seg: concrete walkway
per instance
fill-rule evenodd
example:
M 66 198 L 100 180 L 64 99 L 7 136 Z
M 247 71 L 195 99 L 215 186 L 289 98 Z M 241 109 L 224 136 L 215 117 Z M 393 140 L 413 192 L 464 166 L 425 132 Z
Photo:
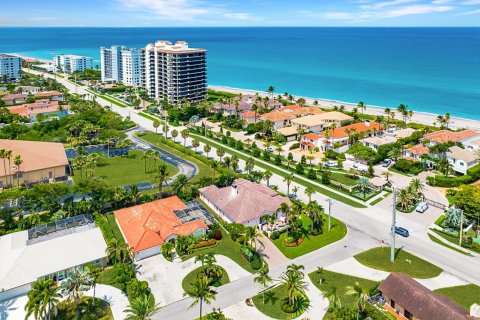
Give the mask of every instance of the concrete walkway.
M 162 255 L 156 255 L 140 261 L 138 270 L 139 274 L 138 276 L 139 280 L 143 280 L 148 282 L 156 301 L 160 306 L 164 306 L 180 300 L 184 299 L 184 291 L 182 287 L 182 282 L 186 275 L 195 269 L 201 266 L 200 262 L 195 263 L 193 258 L 184 262 L 176 263 L 167 261 Z M 251 274 L 241 267 L 235 262 L 226 256 L 220 255 L 216 255 L 217 264 L 226 270 L 231 283 L 232 282 L 250 275 Z
M 282 252 L 277 248 L 273 242 L 262 234 L 261 233 L 260 239 L 261 243 L 257 242 L 257 250 L 264 259 L 270 268 L 276 265 L 282 264 L 290 259 L 284 256 Z
M 95 292 L 95 296 L 109 303 L 115 320 L 121 320 L 125 319 L 127 315 L 124 311 L 128 308 L 130 304 L 128 299 L 126 295 L 119 289 L 109 285 L 97 284 Z M 93 296 L 93 288 L 83 293 L 86 296 Z

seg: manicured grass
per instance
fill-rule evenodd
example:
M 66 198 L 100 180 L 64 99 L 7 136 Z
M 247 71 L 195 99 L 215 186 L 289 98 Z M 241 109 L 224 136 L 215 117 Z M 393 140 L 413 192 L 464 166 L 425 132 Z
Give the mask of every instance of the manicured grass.
M 459 244 L 459 237 L 450 235 L 439 231 L 434 229 L 431 229 L 433 232 L 450 242 L 457 245 Z M 475 252 L 480 253 L 480 249 L 478 249 L 475 246 L 467 244 L 464 242 L 462 242 L 462 247 L 471 250 Z
M 158 120 L 162 122 L 163 123 L 165 122 L 159 118 L 157 118 L 153 116 L 143 112 L 140 112 L 137 114 L 145 118 L 153 121 Z M 161 129 L 160 127 L 159 129 Z
M 462 254 L 470 256 L 470 254 L 456 248 L 445 243 L 434 236 L 430 234 L 427 234 L 430 239 L 431 240 L 436 243 Z
M 193 163 L 197 166 L 199 170 L 198 175 L 192 178 L 192 182 L 198 181 L 202 178 L 207 176 L 212 177 L 213 175 L 213 170 L 210 166 L 199 160 L 180 151 L 169 146 L 164 143 L 164 137 L 153 132 L 145 132 L 140 138 L 156 146 L 157 147 L 162 149 L 185 160 Z
M 253 297 L 252 299 L 255 306 L 259 311 L 268 316 L 275 319 L 294 319 L 300 316 L 306 310 L 296 313 L 287 313 L 282 310 L 282 306 L 285 302 L 286 294 L 285 289 L 286 288 L 282 285 L 276 287 L 265 292 L 265 296 L 261 293 Z M 265 303 L 264 303 L 263 297 L 265 297 Z M 308 301 L 307 297 L 304 298 Z
M 114 318 L 109 303 L 105 301 L 98 298 L 88 297 L 83 297 L 79 305 L 79 311 L 80 317 L 77 317 L 77 311 L 75 303 L 71 302 L 63 301 L 58 304 L 58 313 L 55 319 L 60 320 L 68 320 L 73 319 L 86 320 L 92 319 L 113 320 Z M 92 300 L 94 301 L 92 306 Z
M 161 160 L 157 160 L 155 165 L 154 161 L 147 161 L 147 172 L 145 172 L 145 160 L 142 159 L 143 152 L 139 150 L 130 150 L 128 156 L 118 156 L 102 159 L 97 167 L 93 171 L 94 176 L 103 178 L 112 185 L 117 186 L 122 186 L 145 182 L 152 182 L 156 174 L 156 168 L 162 163 L 166 164 L 168 168 L 169 176 L 172 176 L 178 172 L 178 168 L 166 163 Z M 75 171 L 74 181 L 77 182 L 86 177 L 80 177 L 80 169 Z
M 466 309 L 469 310 L 471 305 L 475 303 L 480 304 L 480 286 L 473 284 L 468 284 L 470 285 L 457 286 L 438 289 L 433 291 L 436 293 L 441 294 L 447 297 Z
M 119 290 L 123 290 L 124 289 L 122 284 L 115 281 L 115 273 L 113 267 L 108 267 L 110 268 L 105 268 L 101 273 L 97 281 L 97 283 L 113 286 L 119 289 Z
M 277 247 L 287 258 L 292 259 L 316 250 L 328 245 L 341 239 L 346 235 L 347 230 L 345 225 L 340 221 L 334 218 L 331 219 L 331 223 L 332 227 L 330 231 L 328 231 L 328 216 L 324 214 L 325 223 L 324 224 L 324 233 L 318 236 L 308 236 L 304 238 L 302 243 L 296 247 L 286 247 L 283 242 L 287 235 L 287 233 L 283 232 L 278 239 L 272 241 Z M 301 218 L 305 228 L 310 228 L 311 220 L 303 214 Z
M 309 187 L 320 193 L 330 197 L 334 199 L 344 203 L 357 208 L 366 208 L 366 206 L 332 191 L 311 183 L 305 179 L 299 178 L 296 174 L 292 180 L 293 181 L 302 185 L 305 187 Z M 210 145 L 213 147 L 217 148 L 221 147 L 229 154 L 238 156 L 239 159 L 247 160 L 251 155 L 233 149 L 216 141 L 209 139 L 194 133 L 190 135 L 199 141 Z M 262 161 L 262 162 L 256 159 L 255 164 L 257 166 L 270 171 L 275 174 L 285 177 L 290 174 L 289 173 L 282 171 L 287 169 L 280 170 L 278 166 Z
M 184 261 L 194 257 L 202 252 L 203 254 L 212 252 L 216 254 L 223 255 L 228 257 L 234 261 L 240 266 L 250 273 L 254 273 L 256 271 L 251 268 L 250 264 L 242 255 L 240 251 L 240 244 L 232 240 L 230 236 L 222 226 L 221 228 L 222 238 L 216 246 L 200 249 L 195 250 L 192 254 L 182 257 Z
M 183 279 L 182 283 L 182 287 L 185 292 L 190 292 L 191 289 L 192 291 L 192 284 L 198 277 L 203 268 L 204 267 L 200 267 L 192 271 Z M 214 287 L 218 287 L 228 283 L 230 282 L 228 275 L 225 269 L 224 269 L 220 267 L 223 272 L 223 275 L 221 279 L 212 284 Z
M 347 177 L 347 175 L 337 172 L 331 171 L 331 174 L 330 179 L 343 184 L 345 185 L 354 186 L 358 184 L 358 180 Z
M 377 204 L 385 199 L 391 195 L 391 192 L 389 192 L 383 196 L 380 197 L 371 202 L 370 205 L 373 206 Z
M 390 247 L 376 247 L 353 256 L 361 263 L 368 267 L 389 272 L 402 272 L 414 278 L 419 278 L 423 279 L 436 277 L 444 270 L 416 256 L 398 248 L 396 250 L 394 263 L 390 263 Z
M 112 239 L 115 237 L 120 244 L 125 244 L 125 241 L 117 224 L 115 220 L 115 218 L 114 214 L 110 213 L 111 214 L 98 215 L 98 218 L 96 218 L 96 222 L 102 231 L 104 237 L 107 243 Z
M 357 282 L 365 291 L 371 292 L 376 289 L 379 284 L 379 282 L 334 272 L 326 270 L 323 270 L 323 276 L 317 270 L 308 275 L 315 286 L 327 297 L 332 291 L 336 290 L 337 297 L 340 299 L 342 306 L 353 309 L 356 309 L 356 305 L 355 296 L 347 294 L 349 287 L 353 287 Z M 330 312 L 325 315 L 324 319 L 330 319 L 332 316 Z M 322 277 L 323 279 L 322 283 L 319 282 Z

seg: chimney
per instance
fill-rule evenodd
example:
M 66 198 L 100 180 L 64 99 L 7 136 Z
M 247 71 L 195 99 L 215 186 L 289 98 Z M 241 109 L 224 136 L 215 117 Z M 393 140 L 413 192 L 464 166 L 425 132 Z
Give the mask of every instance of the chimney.
M 232 195 L 236 195 L 238 194 L 238 190 L 236 185 L 235 183 L 231 185 L 231 189 Z
M 371 125 L 370 120 L 365 120 L 365 125 L 369 127 L 370 127 L 370 123 Z
M 470 316 L 476 318 L 480 318 L 480 305 L 479 305 L 475 303 L 476 304 L 473 304 L 470 308 Z

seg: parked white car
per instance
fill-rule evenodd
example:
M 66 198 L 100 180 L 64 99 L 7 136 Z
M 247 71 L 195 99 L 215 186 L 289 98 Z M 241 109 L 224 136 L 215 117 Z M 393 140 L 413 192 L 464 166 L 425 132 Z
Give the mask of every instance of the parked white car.
M 324 166 L 330 168 L 336 167 L 338 166 L 338 162 L 333 160 L 328 160 L 330 161 L 325 162 Z
M 416 212 L 423 213 L 429 208 L 428 204 L 425 202 L 422 202 L 418 203 L 418 204 L 416 208 Z

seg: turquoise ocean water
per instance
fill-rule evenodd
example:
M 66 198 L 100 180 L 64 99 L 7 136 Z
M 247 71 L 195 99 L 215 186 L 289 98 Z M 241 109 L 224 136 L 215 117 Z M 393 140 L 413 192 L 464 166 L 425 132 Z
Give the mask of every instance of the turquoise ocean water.
M 15 53 L 41 58 L 50 59 L 54 54 L 65 53 L 88 55 L 99 61 L 99 47 L 121 44 L 133 47 L 141 47 L 156 40 L 186 40 L 192 47 L 202 47 L 208 49 L 208 76 L 210 84 L 260 90 L 264 90 L 272 84 L 279 93 L 288 92 L 292 94 L 351 102 L 363 101 L 371 105 L 395 107 L 402 102 L 417 111 L 436 113 L 449 112 L 453 115 L 467 118 L 480 119 L 480 28 L 0 28 L 0 52 Z

